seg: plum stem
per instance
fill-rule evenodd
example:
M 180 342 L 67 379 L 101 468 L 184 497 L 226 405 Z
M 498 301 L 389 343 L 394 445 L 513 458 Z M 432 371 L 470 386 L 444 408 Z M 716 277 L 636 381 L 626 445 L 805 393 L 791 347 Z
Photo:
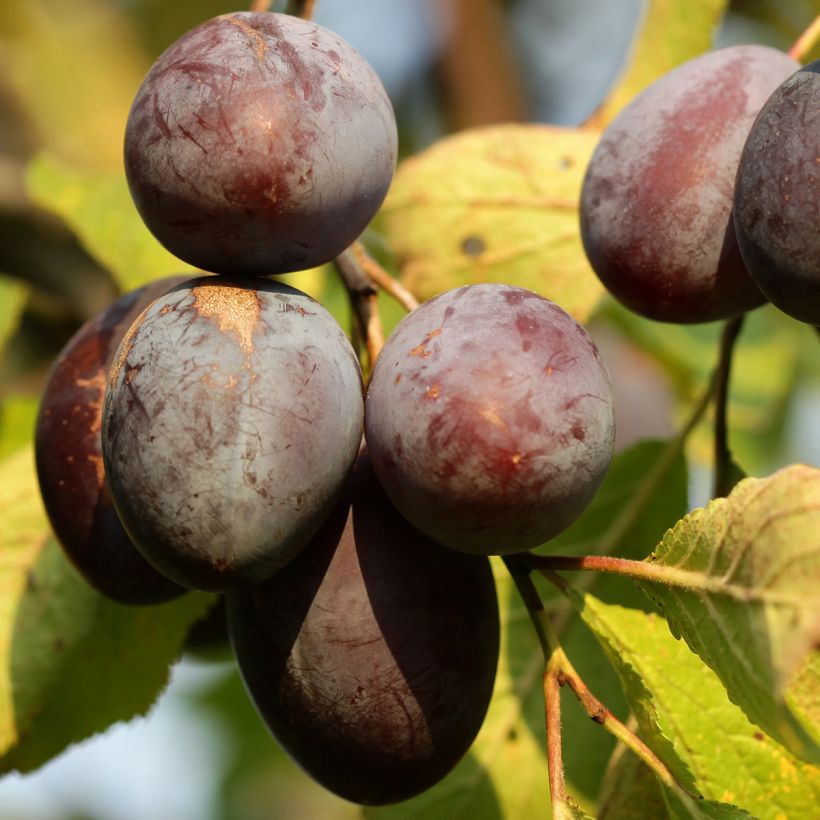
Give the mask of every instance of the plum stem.
M 335 265 L 341 277 L 351 303 L 351 309 L 355 318 L 359 338 L 364 340 L 368 362 L 368 371 L 372 371 L 376 359 L 384 344 L 384 334 L 377 302 L 377 287 L 359 262 L 356 254 L 352 249 L 348 249 L 335 258 Z
M 715 389 L 714 450 L 714 460 L 715 468 L 713 497 L 722 497 L 728 494 L 734 483 L 732 458 L 728 443 L 728 426 L 727 415 L 730 373 L 734 347 L 743 325 L 744 315 L 742 314 L 726 322 L 721 335 L 719 361 L 714 375 Z
M 369 370 L 373 368 L 376 359 L 384 344 L 384 333 L 379 311 L 377 298 L 379 287 L 395 299 L 409 312 L 415 310 L 419 304 L 415 297 L 390 275 L 367 251 L 362 242 L 355 242 L 352 246 L 339 255 L 334 261 L 348 295 L 355 320 L 354 339 L 363 340 L 367 351 Z
M 364 245 L 357 241 L 351 247 L 359 265 L 375 284 L 398 302 L 407 312 L 411 312 L 417 308 L 419 304 L 414 295 L 392 276 L 368 253 Z
M 804 62 L 813 48 L 820 40 L 820 15 L 818 15 L 799 37 L 788 51 L 788 55 L 793 59 L 799 62 Z
M 311 20 L 313 16 L 315 5 L 315 0 L 290 0 L 287 7 L 287 13 L 305 20 Z
M 267 12 L 269 9 L 271 4 L 271 0 L 251 0 L 250 6 L 249 10 L 253 13 L 258 13 Z
M 671 771 L 645 743 L 610 711 L 589 689 L 563 650 L 554 627 L 545 610 L 539 594 L 522 559 L 539 558 L 539 556 L 516 555 L 505 557 L 504 561 L 526 606 L 545 657 L 544 690 L 547 733 L 547 750 L 550 793 L 554 817 L 571 817 L 570 798 L 566 791 L 563 767 L 561 729 L 560 687 L 568 685 L 588 716 L 632 750 L 660 779 L 666 786 L 675 791 L 687 805 L 692 805 L 694 798 L 676 779 Z M 564 579 L 556 576 L 553 581 L 565 595 L 569 595 L 569 588 Z

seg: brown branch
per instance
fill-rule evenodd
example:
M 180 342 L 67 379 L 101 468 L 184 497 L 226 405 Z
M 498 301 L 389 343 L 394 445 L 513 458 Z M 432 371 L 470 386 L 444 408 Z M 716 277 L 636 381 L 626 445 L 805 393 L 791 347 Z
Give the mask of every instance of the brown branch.
M 562 815 L 568 799 L 564 779 L 561 748 L 560 697 L 556 687 L 568 685 L 589 717 L 622 742 L 650 767 L 661 780 L 688 804 L 693 797 L 675 778 L 673 774 L 663 762 L 638 736 L 615 716 L 588 688 L 563 650 L 553 626 L 545 611 L 539 594 L 523 562 L 532 559 L 539 564 L 544 560 L 556 558 L 520 554 L 505 557 L 504 561 L 526 606 L 546 660 L 544 687 L 547 728 L 547 745 L 550 791 L 554 816 Z M 565 592 L 569 590 L 564 580 L 556 576 L 557 585 Z M 613 562 L 620 560 L 593 556 L 593 560 Z M 583 560 L 561 557 L 559 561 Z
M 527 119 L 527 107 L 520 70 L 508 33 L 504 12 L 497 0 L 455 0 L 445 6 L 452 25 L 451 35 L 444 48 L 438 68 L 439 77 L 451 126 L 456 130 L 495 123 L 522 122 Z
M 560 688 L 562 684 L 560 677 L 560 670 L 557 665 L 548 663 L 543 680 L 547 745 L 548 777 L 550 795 L 553 805 L 567 802 L 567 798 L 563 763 Z M 553 815 L 558 813 L 553 809 Z

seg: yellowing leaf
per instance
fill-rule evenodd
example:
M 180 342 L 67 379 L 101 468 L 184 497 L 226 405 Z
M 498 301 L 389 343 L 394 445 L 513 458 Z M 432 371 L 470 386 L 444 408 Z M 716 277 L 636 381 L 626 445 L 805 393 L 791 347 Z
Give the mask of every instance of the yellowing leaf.
M 32 452 L 27 448 L 4 462 L 0 468 L 0 513 L 4 527 L 0 531 L 0 662 L 0 754 L 14 745 L 18 738 L 14 707 L 14 699 L 9 658 L 14 630 L 15 612 L 27 584 L 26 568 L 32 565 L 44 547 L 48 532 L 38 494 L 31 480 L 20 480 L 20 476 L 30 477 L 32 473 Z
M 28 396 L 12 395 L 5 398 L 0 405 L 0 461 L 16 450 L 29 444 L 33 435 L 38 405 L 37 399 Z
M 182 262 L 163 248 L 144 225 L 132 201 L 124 174 L 85 171 L 67 165 L 47 155 L 40 155 L 30 163 L 27 175 L 27 191 L 37 204 L 61 217 L 75 233 L 88 252 L 112 273 L 123 291 L 132 290 L 158 278 L 194 271 L 192 267 Z
M 148 66 L 126 17 L 114 4 L 100 0 L 4 0 L 0 7 L 0 82 L 10 85 L 31 125 L 40 146 L 53 151 L 64 159 L 94 168 L 121 168 L 124 128 L 131 102 Z
M 595 308 L 603 288 L 589 266 L 581 244 L 578 220 L 578 201 L 584 170 L 598 138 L 598 132 L 533 125 L 504 125 L 466 131 L 444 139 L 400 166 L 379 220 L 398 262 L 401 279 L 421 300 L 457 286 L 482 282 L 501 282 L 529 288 L 555 301 L 582 322 Z
M 728 6 L 727 0 L 700 0 L 694 3 L 689 0 L 648 0 L 632 49 L 625 72 L 606 102 L 600 116 L 601 122 L 609 122 L 625 104 L 651 83 L 678 65 L 711 49 L 715 30 Z

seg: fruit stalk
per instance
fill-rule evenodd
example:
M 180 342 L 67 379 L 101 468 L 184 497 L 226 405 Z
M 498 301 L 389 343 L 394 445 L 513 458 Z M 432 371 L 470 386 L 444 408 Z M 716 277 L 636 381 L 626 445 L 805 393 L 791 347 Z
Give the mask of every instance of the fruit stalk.
M 409 313 L 416 309 L 420 304 L 411 292 L 385 270 L 367 251 L 365 247 L 361 242 L 357 241 L 351 246 L 350 250 L 364 273 L 379 287 L 399 303 Z
M 820 14 L 813 21 L 799 37 L 788 51 L 789 56 L 799 62 L 803 62 L 817 43 L 820 42 Z
M 364 340 L 368 363 L 368 372 L 372 370 L 378 355 L 384 344 L 384 334 L 377 302 L 378 289 L 359 262 L 356 254 L 351 248 L 338 255 L 334 261 L 348 295 L 357 326 L 359 337 Z
M 728 426 L 727 415 L 729 384 L 734 347 L 743 325 L 744 314 L 727 321 L 723 329 L 720 342 L 720 355 L 714 378 L 715 388 L 714 453 L 715 471 L 713 497 L 722 497 L 728 494 L 732 486 L 732 459 L 728 444 Z

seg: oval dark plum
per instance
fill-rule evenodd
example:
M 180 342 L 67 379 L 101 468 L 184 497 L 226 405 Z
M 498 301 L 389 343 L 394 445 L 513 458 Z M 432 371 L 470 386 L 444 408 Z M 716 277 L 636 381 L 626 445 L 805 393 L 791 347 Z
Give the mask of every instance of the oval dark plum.
M 820 128 L 820 59 L 796 72 L 775 91 L 761 110 L 747 138 L 739 164 L 735 188 L 734 223 L 742 256 L 751 275 L 768 299 L 786 313 L 804 322 L 820 326 Z
M 363 399 L 360 367 L 348 339 L 330 314 L 314 300 L 289 286 L 256 279 L 253 286 L 221 277 L 205 277 L 183 284 L 153 303 L 130 328 L 119 349 L 106 393 L 103 415 L 103 453 L 114 502 L 127 531 L 149 561 L 179 584 L 208 591 L 221 591 L 257 583 L 286 563 L 310 538 L 329 511 L 356 456 L 362 431 Z
M 156 571 L 135 548 L 122 526 L 110 496 L 101 450 L 101 416 L 107 378 L 120 341 L 134 320 L 153 300 L 186 278 L 174 277 L 157 281 L 123 296 L 81 327 L 62 350 L 51 371 L 41 399 L 35 435 L 36 464 L 42 498 L 54 532 L 65 553 L 89 583 L 100 592 L 118 602 L 128 604 L 154 604 L 177 597 L 187 591 Z
M 344 496 L 310 544 L 294 561 L 258 588 L 229 595 L 229 627 L 239 666 L 251 697 L 267 725 L 289 754 L 320 784 L 348 800 L 370 805 L 396 802 L 423 792 L 444 777 L 467 751 L 484 720 L 494 683 L 499 647 L 498 607 L 489 560 L 444 549 L 408 524 L 391 506 L 363 457 L 350 477 Z
M 241 12 L 214 17 L 186 33 L 160 56 L 139 88 L 128 119 L 125 138 L 125 166 L 131 193 L 145 223 L 163 245 L 180 258 L 204 270 L 227 274 L 264 275 L 312 267 L 336 257 L 360 235 L 383 201 L 395 169 L 397 144 L 395 119 L 386 92 L 371 67 L 343 39 L 312 22 L 281 14 Z
M 731 213 L 735 175 L 743 144 L 756 115 L 774 89 L 799 66 L 784 53 L 764 46 L 744 45 L 716 50 L 687 62 L 659 79 L 636 97 L 606 129 L 590 161 L 582 189 L 580 214 L 583 244 L 591 264 L 607 289 L 628 308 L 646 317 L 662 321 L 685 323 L 706 322 L 730 317 L 763 304 L 765 299 L 746 271 L 735 239 Z
M 366 440 L 376 473 L 396 508 L 415 526 L 439 542 L 453 548 L 486 555 L 516 552 L 541 544 L 565 529 L 588 504 L 610 464 L 614 435 L 613 403 L 608 375 L 587 332 L 559 306 L 530 291 L 497 283 L 463 287 L 437 296 L 403 319 L 389 338 L 377 360 L 366 397 Z

